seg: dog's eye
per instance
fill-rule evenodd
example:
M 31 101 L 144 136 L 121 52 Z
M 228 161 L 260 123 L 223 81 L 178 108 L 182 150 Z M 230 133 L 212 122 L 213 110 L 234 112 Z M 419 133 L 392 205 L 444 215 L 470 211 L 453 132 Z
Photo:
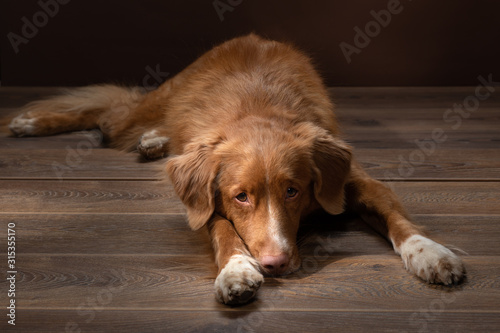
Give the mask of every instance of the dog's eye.
M 240 193 L 236 196 L 236 198 L 237 200 L 241 202 L 246 202 L 248 199 L 247 194 L 244 192 Z
M 296 196 L 298 192 L 299 191 L 294 188 L 290 187 L 287 189 L 286 196 L 288 198 L 292 198 Z

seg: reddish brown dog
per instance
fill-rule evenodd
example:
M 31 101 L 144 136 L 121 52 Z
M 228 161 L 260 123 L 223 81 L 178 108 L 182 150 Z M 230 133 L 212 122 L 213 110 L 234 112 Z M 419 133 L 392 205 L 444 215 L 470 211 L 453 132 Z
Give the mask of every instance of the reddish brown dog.
M 129 88 L 107 85 L 73 89 L 62 95 L 29 104 L 23 114 L 11 121 L 10 128 L 16 136 L 40 136 L 69 131 L 99 128 L 114 148 L 132 150 L 136 149 L 146 158 L 159 158 L 171 155 L 166 164 L 166 170 L 178 195 L 186 206 L 190 227 L 196 229 L 207 226 L 213 242 L 219 274 L 215 282 L 216 295 L 221 302 L 229 304 L 245 303 L 253 297 L 263 281 L 263 273 L 278 275 L 291 273 L 299 268 L 300 262 L 296 242 L 297 231 L 301 220 L 310 213 L 321 208 L 332 214 L 338 214 L 346 210 L 358 212 L 365 220 L 390 240 L 408 270 L 428 282 L 450 284 L 459 282 L 464 275 L 464 267 L 460 259 L 448 249 L 424 236 L 411 222 L 395 195 L 383 184 L 369 177 L 352 158 L 351 149 L 340 137 L 333 106 L 322 82 L 307 57 L 289 45 L 251 35 L 231 40 L 209 51 L 187 68 L 154 91 L 146 93 L 137 88 Z

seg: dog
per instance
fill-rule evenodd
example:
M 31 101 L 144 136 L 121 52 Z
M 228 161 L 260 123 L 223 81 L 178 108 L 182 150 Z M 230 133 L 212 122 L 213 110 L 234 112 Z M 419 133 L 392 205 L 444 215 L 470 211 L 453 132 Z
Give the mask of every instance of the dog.
M 334 215 L 347 211 L 355 212 L 390 241 L 396 253 L 400 255 L 406 269 L 428 283 L 457 284 L 465 277 L 465 268 L 460 258 L 447 248 L 428 238 L 411 221 L 395 194 L 382 183 L 371 178 L 352 157 L 352 149 L 341 137 L 333 106 L 323 82 L 307 56 L 291 45 L 269 40 L 251 34 L 225 42 L 204 54 L 188 67 L 153 91 L 110 85 L 101 85 L 70 89 L 64 94 L 28 104 L 20 115 L 11 121 L 9 128 L 15 136 L 40 136 L 79 130 L 100 129 L 111 147 L 124 150 L 136 150 L 148 160 L 168 157 L 164 170 L 185 207 L 189 226 L 195 230 L 206 227 L 212 240 L 218 272 L 215 282 L 215 295 L 220 302 L 232 305 L 247 303 L 254 298 L 266 275 L 284 275 L 296 271 L 301 265 L 296 242 L 299 224 L 305 217 L 318 210 Z

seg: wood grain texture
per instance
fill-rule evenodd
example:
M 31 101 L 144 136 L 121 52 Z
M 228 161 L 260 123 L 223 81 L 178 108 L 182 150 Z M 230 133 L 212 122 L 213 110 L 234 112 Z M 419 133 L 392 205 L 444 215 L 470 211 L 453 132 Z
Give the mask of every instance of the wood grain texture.
M 480 107 L 455 129 L 442 118 L 445 111 L 474 93 L 475 87 L 441 88 L 418 88 L 331 88 L 346 138 L 355 147 L 355 155 L 372 176 L 385 181 L 401 198 L 415 222 L 423 227 L 436 240 L 455 249 L 463 257 L 467 270 L 467 280 L 461 285 L 450 287 L 426 284 L 408 273 L 388 242 L 353 215 L 330 216 L 322 214 L 312 216 L 300 231 L 298 241 L 303 264 L 300 270 L 286 277 L 267 278 L 255 301 L 245 306 L 233 308 L 218 304 L 213 295 L 213 284 L 217 273 L 206 230 L 194 232 L 188 228 L 182 205 L 169 183 L 156 181 L 163 162 L 139 163 L 136 154 L 113 151 L 95 142 L 92 131 L 39 138 L 11 138 L 5 125 L 24 103 L 58 92 L 55 88 L 0 88 L 0 239 L 5 239 L 8 223 L 15 223 L 18 273 L 16 298 L 18 313 L 16 328 L 0 321 L 0 331 L 37 332 L 289 332 L 496 332 L 500 326 L 500 201 L 500 140 L 498 128 L 500 117 L 500 100 L 498 92 L 481 102 Z M 448 137 L 420 162 L 414 160 L 423 149 L 415 142 L 427 142 L 435 128 L 442 128 Z M 8 281 L 0 279 L 0 290 L 6 290 Z M 0 252 L 0 262 L 6 263 L 6 252 Z M 58 175 L 54 163 L 65 171 Z
M 422 155 L 422 150 L 416 146 L 412 149 L 371 149 L 367 148 L 354 150 L 354 154 L 357 159 L 371 176 L 381 180 L 389 181 L 391 180 L 408 180 L 412 181 L 421 180 L 487 180 L 498 181 L 500 178 L 500 154 L 498 148 L 482 149 L 436 149 L 431 153 Z
M 500 327 L 500 317 L 498 312 L 460 311 L 456 312 L 442 311 L 434 305 L 425 307 L 416 311 L 340 311 L 274 311 L 271 305 L 258 311 L 247 311 L 238 308 L 232 311 L 162 310 L 128 310 L 102 311 L 98 308 L 92 311 L 56 310 L 24 310 L 25 315 L 31 319 L 23 323 L 17 328 L 26 332 L 91 332 L 102 333 L 145 332 L 201 333 L 208 332 L 274 332 L 278 333 L 299 332 L 407 332 L 463 332 L 465 327 L 470 332 L 494 332 L 494 328 Z
M 0 214 L 0 224 L 16 223 L 17 239 L 20 245 L 18 251 L 22 254 L 35 254 L 39 253 L 56 254 L 100 254 L 109 255 L 113 254 L 132 255 L 137 254 L 204 255 L 211 253 L 211 246 L 205 229 L 195 233 L 189 228 L 185 215 L 181 214 L 93 214 Z M 4 236 L 3 229 L 0 236 Z
M 214 299 L 213 287 L 216 271 L 210 256 L 151 255 L 24 255 L 18 269 L 18 292 L 16 296 L 22 301 L 21 308 L 69 308 L 76 309 L 90 297 L 96 297 L 101 293 L 112 293 L 112 299 L 106 306 L 112 309 L 183 309 L 228 310 L 227 306 L 220 304 Z M 498 311 L 500 281 L 490 278 L 500 274 L 500 256 L 479 257 L 471 256 L 463 258 L 468 271 L 467 281 L 460 286 L 452 287 L 429 285 L 405 271 L 400 259 L 395 255 L 354 255 L 342 254 L 319 258 L 303 257 L 304 265 L 299 271 L 284 277 L 266 279 L 257 300 L 245 306 L 245 310 L 257 310 L 272 301 L 276 309 L 312 310 L 366 310 L 373 309 L 389 311 L 396 308 L 400 310 L 415 311 L 429 304 L 432 300 L 447 297 L 454 299 L 447 306 L 447 310 L 468 310 L 473 302 L 475 310 Z M 7 286 L 4 281 L 0 285 Z
M 45 212 L 62 213 L 67 212 L 96 213 L 111 213 L 115 212 L 132 213 L 184 213 L 184 209 L 180 201 L 176 196 L 171 185 L 167 182 L 139 181 L 104 181 L 100 180 L 82 181 L 7 180 L 0 180 L 0 202 L 2 202 L 2 211 L 23 213 L 30 212 Z M 445 214 L 500 214 L 500 188 L 496 182 L 420 182 L 390 182 L 386 184 L 395 191 L 403 202 L 408 211 L 413 214 L 430 214 L 434 213 Z
M 18 141 L 12 140 L 6 145 L 7 149 L 0 149 L 0 179 L 63 179 L 67 180 L 84 179 L 122 179 L 151 180 L 160 179 L 165 176 L 162 172 L 165 160 L 144 163 L 140 163 L 138 154 L 121 152 L 99 147 L 78 148 L 79 142 L 73 139 L 66 143 L 65 149 L 45 149 L 53 145 L 46 140 L 46 147 L 24 149 L 20 153 Z M 482 149 L 434 149 L 430 154 L 421 153 L 419 147 L 415 145 L 413 149 L 391 149 L 355 148 L 354 152 L 357 159 L 372 177 L 382 180 L 406 180 L 435 179 L 500 180 L 500 155 L 496 148 Z
M 89 181 L 35 181 L 22 180 L 7 181 L 0 181 L 0 200 L 2 204 L 2 212 L 40 212 L 107 213 L 117 212 L 128 213 L 184 213 L 184 209 L 169 183 L 146 181 L 99 181 L 95 180 Z
M 93 179 L 150 180 L 160 179 L 166 175 L 162 171 L 165 161 L 141 162 L 138 154 L 121 152 L 116 150 L 99 148 L 87 145 L 82 148 L 78 148 L 79 143 L 75 143 L 77 147 L 68 146 L 64 149 L 24 149 L 21 155 L 18 149 L 0 149 L 1 158 L 0 171 L 0 179 L 44 179 L 65 180 L 80 179 L 78 180 Z
M 195 232 L 189 229 L 185 216 L 181 214 L 93 214 L 61 214 L 47 213 L 45 214 L 0 214 L 0 225 L 15 223 L 20 254 L 93 254 L 110 255 L 114 254 L 129 255 L 145 254 L 170 255 L 204 255 L 212 251 L 205 228 Z M 310 225 L 301 229 L 298 236 L 301 256 L 313 256 L 318 247 L 327 247 L 328 253 L 365 255 L 372 254 L 393 255 L 392 246 L 356 216 L 325 216 L 319 219 L 312 215 L 308 220 Z M 414 222 L 423 227 L 428 234 L 441 243 L 473 256 L 500 256 L 500 215 L 434 215 L 413 215 Z M 4 238 L 6 230 L 0 230 L 0 238 Z M 478 244 L 477 239 L 483 240 Z
M 356 108 L 361 107 L 365 109 L 378 108 L 384 107 L 385 111 L 399 106 L 407 108 L 415 107 L 442 108 L 446 108 L 453 107 L 454 103 L 462 103 L 466 97 L 475 95 L 476 86 L 465 86 L 461 87 L 357 87 L 333 87 L 329 88 L 330 95 L 332 99 L 339 107 Z M 481 101 L 481 105 L 485 107 L 496 107 L 500 106 L 500 91 L 497 87 L 493 87 L 493 90 L 486 100 Z M 480 93 L 485 93 L 483 88 Z M 382 114 L 379 116 L 383 117 L 386 115 Z

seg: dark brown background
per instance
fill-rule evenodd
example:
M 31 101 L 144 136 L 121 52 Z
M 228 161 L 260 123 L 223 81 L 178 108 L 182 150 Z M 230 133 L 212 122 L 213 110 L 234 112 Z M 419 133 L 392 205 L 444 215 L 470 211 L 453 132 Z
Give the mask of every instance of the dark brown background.
M 172 76 L 213 45 L 229 38 L 253 31 L 271 38 L 290 41 L 307 51 L 314 59 L 330 86 L 410 86 L 433 85 L 476 85 L 478 75 L 493 74 L 493 78 L 500 80 L 499 42 L 500 38 L 500 0 L 443 0 L 437 1 L 401 0 L 402 12 L 392 16 L 389 25 L 381 30 L 361 52 L 352 56 L 352 62 L 348 64 L 339 46 L 342 41 L 353 45 L 355 25 L 363 30 L 367 22 L 374 20 L 369 11 L 386 9 L 390 0 L 327 1 L 312 1 L 220 0 L 225 3 L 237 4 L 232 11 L 226 11 L 222 22 L 214 7 L 213 0 L 164 1 L 160 0 L 125 1 L 121 0 L 72 0 L 63 5 L 59 5 L 59 9 L 27 44 L 20 44 L 17 55 L 7 37 L 9 31 L 22 36 L 23 16 L 33 23 L 33 16 L 42 9 L 38 1 L 0 0 L 1 24 L 1 83 L 5 86 L 30 85 L 80 85 L 113 81 L 142 85 L 148 74 L 148 68 L 157 69 Z M 57 0 L 40 0 L 45 3 Z

